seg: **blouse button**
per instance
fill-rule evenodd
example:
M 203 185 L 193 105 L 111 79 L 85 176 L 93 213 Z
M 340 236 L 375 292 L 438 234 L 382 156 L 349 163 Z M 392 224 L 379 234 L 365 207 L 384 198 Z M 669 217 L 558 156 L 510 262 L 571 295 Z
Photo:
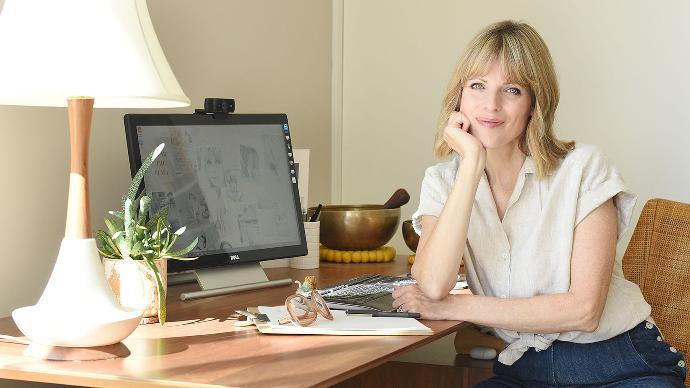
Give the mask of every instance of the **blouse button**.
M 682 368 L 686 366 L 686 364 L 684 360 L 679 360 L 681 361 L 678 361 L 677 365 Z
M 647 329 L 651 329 L 655 326 L 650 322 L 646 322 L 645 328 L 646 327 Z
M 657 336 L 657 341 L 661 342 L 662 341 L 662 337 L 661 336 Z
M 670 347 L 669 349 L 672 353 L 676 353 L 677 351 L 674 347 Z

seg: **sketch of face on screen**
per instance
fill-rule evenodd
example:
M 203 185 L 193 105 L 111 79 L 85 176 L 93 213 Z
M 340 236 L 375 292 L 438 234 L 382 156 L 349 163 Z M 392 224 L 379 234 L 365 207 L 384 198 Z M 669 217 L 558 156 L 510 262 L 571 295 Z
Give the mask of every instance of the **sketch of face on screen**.
M 241 145 L 240 148 L 241 160 L 242 176 L 249 180 L 256 180 L 259 174 L 259 156 L 257 150 L 254 148 L 249 146 Z
M 225 181 L 222 154 L 220 147 L 209 145 L 200 147 L 198 151 L 199 163 L 200 179 L 205 180 L 208 185 L 212 188 L 216 195 L 216 199 L 220 197 L 221 188 L 225 185 Z

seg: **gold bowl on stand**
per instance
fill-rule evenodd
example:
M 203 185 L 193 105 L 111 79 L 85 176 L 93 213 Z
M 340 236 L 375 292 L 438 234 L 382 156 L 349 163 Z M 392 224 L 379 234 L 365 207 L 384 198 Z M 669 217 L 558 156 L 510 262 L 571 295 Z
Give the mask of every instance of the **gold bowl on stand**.
M 328 248 L 339 250 L 374 250 L 386 244 L 394 235 L 398 227 L 400 219 L 400 208 L 386 209 L 381 205 L 329 205 L 322 207 L 320 215 L 320 242 Z M 310 208 L 307 214 L 309 218 L 316 208 Z

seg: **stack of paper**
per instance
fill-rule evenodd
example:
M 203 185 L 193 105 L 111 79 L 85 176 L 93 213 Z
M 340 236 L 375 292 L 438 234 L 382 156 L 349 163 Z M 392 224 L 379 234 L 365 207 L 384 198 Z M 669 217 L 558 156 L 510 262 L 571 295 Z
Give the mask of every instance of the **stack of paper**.
M 431 329 L 412 318 L 384 317 L 376 317 L 357 315 L 346 315 L 344 311 L 332 310 L 334 320 L 328 320 L 320 316 L 313 324 L 303 327 L 291 323 L 281 324 L 277 323 L 281 318 L 288 317 L 287 309 L 283 306 L 274 307 L 258 306 L 259 312 L 267 315 L 270 322 L 257 324 L 258 329 L 263 333 L 276 334 L 309 334 L 332 335 L 428 335 L 434 333 Z

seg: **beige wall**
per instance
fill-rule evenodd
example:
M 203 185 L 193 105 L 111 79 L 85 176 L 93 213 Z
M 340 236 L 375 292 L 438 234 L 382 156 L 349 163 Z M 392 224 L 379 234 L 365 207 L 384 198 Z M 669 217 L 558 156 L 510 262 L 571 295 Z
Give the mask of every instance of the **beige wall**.
M 307 0 L 211 1 L 149 0 L 148 4 L 153 23 L 166 56 L 182 87 L 193 103 L 189 108 L 174 110 L 140 110 L 141 113 L 166 112 L 188 112 L 203 105 L 203 97 L 232 97 L 236 99 L 238 112 L 288 113 L 295 148 L 312 148 L 310 203 L 325 202 L 330 198 L 330 172 L 331 4 L 327 1 Z M 0 192 L 0 245 L 2 249 L 0 256 L 0 316 L 7 316 L 13 308 L 35 303 L 49 276 L 64 229 L 69 158 L 66 110 L 57 108 L 0 107 L 0 130 L 4 150 L 0 154 L 0 174 L 5 186 Z M 130 179 L 122 116 L 132 110 L 98 110 L 94 113 L 90 162 L 92 218 L 95 226 L 100 228 L 105 210 L 117 208 Z M 60 58 L 46 58 L 46 67 L 52 62 Z
M 395 188 L 405 187 L 413 198 L 403 209 L 403 216 L 408 219 L 416 208 L 424 169 L 435 163 L 431 151 L 441 98 L 458 57 L 471 37 L 483 27 L 495 21 L 513 19 L 529 22 L 538 30 L 550 47 L 556 66 L 562 92 L 557 124 L 559 137 L 600 145 L 621 171 L 631 189 L 639 195 L 636 218 L 644 202 L 651 197 L 661 197 L 690 202 L 690 151 L 690 116 L 686 113 L 690 95 L 690 49 L 690 3 L 683 0 L 658 2 L 639 0 L 518 1 L 506 0 L 471 1 L 347 0 L 344 5 L 343 84 L 342 201 L 346 203 L 383 202 Z M 409 253 L 398 233 L 394 242 L 400 252 Z

